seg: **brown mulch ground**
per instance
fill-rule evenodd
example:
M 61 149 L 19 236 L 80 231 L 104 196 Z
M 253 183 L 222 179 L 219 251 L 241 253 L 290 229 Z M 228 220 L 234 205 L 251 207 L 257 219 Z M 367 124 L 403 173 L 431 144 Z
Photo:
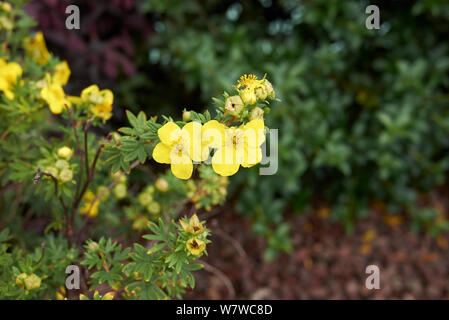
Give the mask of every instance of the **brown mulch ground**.
M 293 250 L 290 255 L 282 254 L 270 263 L 264 261 L 265 240 L 251 232 L 251 220 L 227 211 L 208 219 L 208 226 L 212 231 L 212 243 L 208 245 L 209 256 L 202 259 L 208 264 L 205 269 L 196 273 L 196 288 L 184 295 L 184 299 L 449 299 L 449 251 L 447 237 L 443 236 L 434 239 L 424 232 L 418 234 L 411 231 L 409 222 L 393 217 L 387 217 L 373 208 L 367 218 L 357 222 L 354 235 L 347 235 L 341 225 L 329 221 L 326 217 L 326 212 L 313 215 L 289 218 L 293 245 Z M 380 268 L 380 290 L 369 290 L 365 288 L 366 273 L 365 268 L 372 263 Z

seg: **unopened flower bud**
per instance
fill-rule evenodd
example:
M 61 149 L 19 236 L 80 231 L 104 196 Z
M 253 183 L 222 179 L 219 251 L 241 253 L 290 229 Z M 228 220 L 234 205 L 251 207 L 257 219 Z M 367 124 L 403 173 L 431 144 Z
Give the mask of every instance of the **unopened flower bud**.
M 228 97 L 225 102 L 225 108 L 226 112 L 234 116 L 237 116 L 241 111 L 244 107 L 244 105 L 243 101 L 241 97 L 237 95 L 229 97 Z
M 0 29 L 2 29 L 2 28 L 8 31 L 12 30 L 13 26 L 13 25 L 12 21 L 5 16 L 1 16 L 0 19 Z
M 265 112 L 261 109 L 262 108 L 256 107 L 255 108 L 251 110 L 250 116 L 250 120 L 254 120 L 263 119 L 264 113 Z
M 115 195 L 118 200 L 125 198 L 127 194 L 127 188 L 125 184 L 124 183 L 120 183 L 116 185 L 114 189 L 114 193 Z
M 24 280 L 26 279 L 27 275 L 26 273 L 23 273 L 19 274 L 16 278 L 16 284 L 19 285 L 24 285 Z
M 63 182 L 63 183 L 72 181 L 73 177 L 73 171 L 67 168 L 63 168 L 65 169 L 62 169 L 59 175 L 60 180 Z
M 97 189 L 97 194 L 100 195 L 100 201 L 105 202 L 108 198 L 110 194 L 110 190 L 105 186 L 99 186 Z
M 266 99 L 268 95 L 265 86 L 258 86 L 255 90 L 256 95 L 259 100 L 264 100 Z
M 158 178 L 154 184 L 157 190 L 161 192 L 167 192 L 169 188 L 168 182 L 164 179 L 162 178 Z
M 182 116 L 182 120 L 185 122 L 187 122 L 191 120 L 191 113 L 190 111 L 186 111 L 184 112 L 183 112 Z
M 30 290 L 39 288 L 41 284 L 41 280 L 36 274 L 32 273 L 31 275 L 27 276 L 24 280 L 25 286 L 27 290 Z
M 97 242 L 93 241 L 91 241 L 90 243 L 89 241 L 88 248 L 91 251 L 97 251 L 99 248 L 99 246 Z
M 257 101 L 257 97 L 253 89 L 249 88 L 243 89 L 240 93 L 241 98 L 245 105 L 252 105 L 256 103 Z
M 52 175 L 53 177 L 57 178 L 58 174 L 58 169 L 52 166 L 48 167 L 47 166 L 44 170 L 44 172 L 45 172 Z M 50 178 L 49 176 L 48 178 Z
M 58 152 L 58 156 L 65 159 L 71 157 L 73 153 L 73 150 L 70 148 L 66 146 L 63 147 L 58 149 L 57 154 Z
M 7 13 L 11 12 L 12 8 L 11 4 L 7 2 L 2 2 L 1 5 L 1 10 L 5 12 L 6 13 Z
M 60 169 L 69 168 L 69 163 L 65 160 L 59 159 L 61 160 L 56 161 L 55 165 L 56 167 L 56 168 Z
M 148 212 L 151 214 L 156 215 L 160 213 L 161 209 L 161 207 L 159 203 L 154 201 L 148 205 L 147 208 Z
M 267 93 L 267 97 L 272 100 L 275 99 L 275 92 L 272 85 L 269 81 L 265 79 L 263 83 L 263 84 L 265 87 Z
M 138 200 L 141 205 L 146 207 L 147 206 L 153 201 L 153 198 L 150 193 L 144 192 L 140 194 L 139 193 Z

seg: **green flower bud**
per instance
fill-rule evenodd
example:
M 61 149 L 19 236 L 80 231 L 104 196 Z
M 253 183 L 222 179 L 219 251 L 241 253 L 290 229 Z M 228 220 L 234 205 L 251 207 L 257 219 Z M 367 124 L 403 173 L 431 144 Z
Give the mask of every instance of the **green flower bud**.
M 261 108 L 257 107 L 256 107 L 252 109 L 250 115 L 250 120 L 255 120 L 259 119 L 263 120 L 264 112 Z
M 11 20 L 4 16 L 1 16 L 0 19 L 0 29 L 2 29 L 2 28 L 8 31 L 12 30 L 13 28 L 13 24 Z
M 153 201 L 153 199 L 152 195 L 146 192 L 142 192 L 144 193 L 139 194 L 138 199 L 138 201 L 141 205 L 146 207 L 147 206 Z
M 127 188 L 125 184 L 121 183 L 120 183 L 115 186 L 114 190 L 113 190 L 115 195 L 118 200 L 125 198 L 127 194 Z
M 265 79 L 263 83 L 263 84 L 265 87 L 267 93 L 267 97 L 272 100 L 275 99 L 275 92 L 272 85 L 269 81 Z
M 243 101 L 241 97 L 237 95 L 229 97 L 228 97 L 225 102 L 225 108 L 226 112 L 234 116 L 236 116 L 241 112 L 244 107 L 244 105 Z
M 7 13 L 11 12 L 12 8 L 11 4 L 7 2 L 2 2 L 1 5 L 2 12 L 3 10 L 6 14 Z
M 27 276 L 24 280 L 25 286 L 27 290 L 30 290 L 39 288 L 41 284 L 41 280 L 36 274 L 32 273 L 31 275 Z
M 72 181 L 73 179 L 73 171 L 67 168 L 63 168 L 65 169 L 62 169 L 59 175 L 59 178 L 63 183 Z
M 103 202 L 107 200 L 110 194 L 110 190 L 105 186 L 99 186 L 97 189 L 97 194 L 100 195 L 101 195 L 100 200 L 101 201 Z
M 155 185 L 154 183 L 156 189 L 161 192 L 167 192 L 169 188 L 168 182 L 164 179 L 163 178 L 159 178 L 155 181 Z
M 99 248 L 99 246 L 97 242 L 93 241 L 91 241 L 90 243 L 89 241 L 88 248 L 91 251 L 97 251 Z
M 26 279 L 27 275 L 26 273 L 23 273 L 19 274 L 16 278 L 16 284 L 19 285 L 24 285 L 24 280 Z
M 259 100 L 265 100 L 267 98 L 268 94 L 266 89 L 265 86 L 258 86 L 255 90 L 256 95 Z
M 48 173 L 55 177 L 56 179 L 58 176 L 58 169 L 56 167 L 50 166 L 51 167 L 46 167 L 44 170 L 44 172 Z M 48 178 L 50 178 L 49 176 Z
M 185 122 L 187 122 L 191 120 L 191 113 L 190 111 L 186 111 L 184 112 L 183 112 L 182 116 L 182 120 Z
M 161 207 L 159 203 L 154 201 L 148 205 L 147 208 L 148 212 L 153 215 L 156 215 L 160 213 L 161 209 Z
M 69 168 L 70 165 L 69 164 L 66 160 L 61 159 L 57 161 L 56 162 L 55 164 L 56 168 L 60 169 Z

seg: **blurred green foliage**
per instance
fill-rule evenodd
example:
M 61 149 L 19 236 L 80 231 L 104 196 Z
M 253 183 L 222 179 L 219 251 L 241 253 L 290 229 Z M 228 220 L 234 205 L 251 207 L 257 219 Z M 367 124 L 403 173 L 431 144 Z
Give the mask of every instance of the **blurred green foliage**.
M 449 146 L 449 57 L 447 37 L 449 30 L 449 2 L 433 0 L 373 2 L 365 1 L 295 1 L 291 0 L 277 1 L 266 0 L 252 1 L 155 1 L 143 0 L 140 9 L 154 19 L 154 30 L 147 58 L 162 80 L 180 79 L 181 84 L 164 82 L 167 99 L 183 90 L 185 95 L 199 92 L 202 102 L 212 110 L 213 104 L 205 99 L 236 80 L 241 73 L 268 74 L 282 102 L 275 103 L 267 123 L 270 128 L 279 128 L 279 172 L 273 176 L 259 176 L 257 167 L 233 179 L 234 192 L 238 192 L 237 210 L 254 218 L 254 230 L 269 237 L 269 257 L 277 250 L 289 251 L 288 226 L 282 222 L 284 212 L 303 212 L 319 201 L 330 205 L 332 218 L 343 223 L 350 232 L 355 219 L 366 215 L 369 204 L 374 199 L 387 203 L 391 212 L 408 211 L 416 226 L 432 227 L 432 215 L 423 215 L 413 205 L 417 194 L 444 182 L 449 163 L 447 153 Z M 370 4 L 377 4 L 380 9 L 381 29 L 368 31 L 365 26 L 365 8 Z M 448 228 L 446 223 L 436 230 L 442 231 Z

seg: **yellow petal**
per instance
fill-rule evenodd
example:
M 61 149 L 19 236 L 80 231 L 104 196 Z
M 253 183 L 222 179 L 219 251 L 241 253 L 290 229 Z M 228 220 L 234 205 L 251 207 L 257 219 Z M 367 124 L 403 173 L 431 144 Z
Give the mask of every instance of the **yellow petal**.
M 112 91 L 108 89 L 105 89 L 99 92 L 103 96 L 104 100 L 103 102 L 107 104 L 113 104 L 113 95 Z
M 260 119 L 256 119 L 249 122 L 245 125 L 243 127 L 245 139 L 245 144 L 249 146 L 250 147 L 257 147 L 261 145 L 265 142 L 264 125 L 264 121 Z
M 207 147 L 214 148 L 218 148 L 223 146 L 225 141 L 225 131 L 226 127 L 221 123 L 215 120 L 212 120 L 207 122 L 207 123 L 203 125 L 202 136 L 203 145 Z
M 158 130 L 158 135 L 161 141 L 166 144 L 169 145 L 176 141 L 180 136 L 181 132 L 181 130 L 177 124 L 173 122 L 168 122 L 160 128 Z
M 93 94 L 97 94 L 99 93 L 99 89 L 97 85 L 94 84 L 82 90 L 81 95 L 82 100 L 84 101 L 88 100 L 90 95 Z
M 244 167 L 251 167 L 259 163 L 262 159 L 262 152 L 260 147 L 255 147 L 257 148 L 245 148 L 244 156 L 241 165 Z
M 186 124 L 182 129 L 183 133 L 188 135 L 189 147 L 191 159 L 196 162 L 200 162 L 206 159 L 208 155 L 206 155 L 204 151 L 209 151 L 207 150 L 203 150 L 202 143 L 202 126 L 200 122 L 193 121 Z
M 178 177 L 177 178 L 186 180 L 190 178 L 192 174 L 193 170 L 193 165 L 191 161 L 189 162 L 191 163 L 186 163 L 182 162 L 178 164 L 174 163 L 171 164 L 171 170 L 174 176 Z
M 229 161 L 229 156 L 227 156 L 227 154 L 229 155 L 230 150 L 228 150 L 224 152 L 223 149 L 218 149 L 215 153 L 212 159 L 212 166 L 215 172 L 220 175 L 223 176 L 230 176 L 234 174 L 238 171 L 240 165 L 237 161 Z M 235 156 L 232 158 L 235 160 Z
M 154 149 L 152 155 L 154 160 L 159 163 L 163 163 L 168 164 L 172 161 L 170 161 L 170 156 L 171 148 L 165 144 L 161 142 L 162 143 L 158 143 Z

